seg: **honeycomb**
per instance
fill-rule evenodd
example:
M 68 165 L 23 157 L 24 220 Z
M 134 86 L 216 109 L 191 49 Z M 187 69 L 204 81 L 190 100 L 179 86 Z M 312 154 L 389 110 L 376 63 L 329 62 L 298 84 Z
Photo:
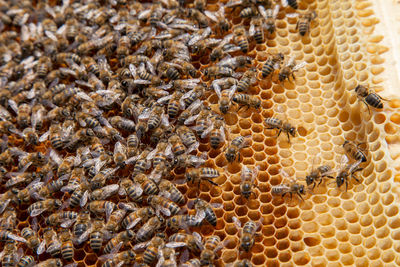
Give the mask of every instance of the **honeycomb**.
M 225 246 L 217 253 L 216 266 L 226 266 L 242 259 L 249 259 L 254 266 L 400 266 L 400 225 L 399 210 L 400 154 L 394 148 L 400 144 L 400 100 L 386 101 L 384 111 L 372 110 L 371 116 L 352 90 L 357 84 L 367 83 L 372 86 L 381 84 L 380 74 L 384 71 L 382 54 L 388 51 L 381 43 L 383 36 L 376 35 L 374 29 L 379 20 L 374 17 L 371 1 L 322 0 L 318 1 L 304 0 L 299 2 L 299 12 L 315 10 L 319 17 L 311 23 L 310 32 L 302 38 L 296 29 L 297 18 L 289 18 L 284 15 L 295 11 L 289 7 L 282 8 L 277 17 L 275 33 L 260 45 L 251 40 L 248 55 L 254 59 L 253 66 L 259 70 L 257 82 L 250 87 L 249 93 L 262 99 L 261 109 L 235 110 L 224 116 L 231 138 L 238 136 L 251 136 L 251 145 L 241 150 L 241 160 L 228 164 L 225 158 L 224 148 L 211 149 L 208 139 L 201 139 L 196 155 L 208 154 L 204 166 L 217 169 L 221 175 L 214 181 L 220 186 L 214 186 L 203 183 L 198 187 L 186 184 L 177 185 L 189 204 L 199 197 L 211 203 L 223 204 L 223 208 L 214 209 L 218 219 L 215 227 L 208 224 L 190 230 L 199 232 L 203 240 L 212 235 L 218 235 Z M 339 167 L 343 152 L 342 145 L 345 140 L 368 143 L 368 159 L 359 176 L 360 184 L 352 180 L 347 191 L 329 182 L 317 187 L 301 201 L 296 198 L 271 196 L 271 188 L 284 182 L 281 170 L 298 179 L 306 176 L 312 167 L 315 156 L 333 168 Z M 276 72 L 269 78 L 262 78 L 261 69 L 269 53 L 281 52 L 307 64 L 295 74 L 295 80 L 278 83 Z M 275 138 L 275 131 L 266 129 L 264 122 L 266 118 L 283 115 L 276 112 L 282 106 L 290 122 L 298 127 L 298 135 L 288 143 L 285 135 Z M 250 220 L 261 223 L 254 245 L 249 252 L 239 250 L 240 230 L 235 225 L 233 217 L 238 218 L 243 224 Z M 241 173 L 243 166 L 260 167 L 256 182 L 255 195 L 246 200 L 240 195 Z M 87 242 L 81 245 L 74 245 L 73 262 L 80 266 L 101 266 L 98 253 L 94 253 Z M 27 211 L 29 203 L 17 206 L 17 231 L 31 225 L 32 221 Z M 249 26 L 249 20 L 239 17 L 239 8 L 225 14 L 233 26 L 242 25 Z M 206 93 L 205 103 L 218 113 L 218 96 L 212 91 Z M 207 55 L 199 58 L 193 57 L 193 64 L 203 71 L 210 63 Z M 22 244 L 25 255 L 34 255 L 37 264 L 51 258 L 47 252 L 38 256 Z M 207 1 L 206 9 L 212 11 L 218 10 L 220 4 L 216 1 Z M 7 141 L 14 146 L 19 146 L 24 142 L 13 134 Z M 40 216 L 38 233 L 42 237 L 45 226 L 45 216 Z M 184 179 L 184 171 L 174 170 L 174 181 Z M 43 144 L 34 148 L 44 153 L 51 144 L 48 140 Z M 70 194 L 61 192 L 54 195 L 66 202 L 70 198 Z M 115 203 L 127 201 L 127 198 L 113 196 L 110 200 Z M 210 86 L 211 81 L 205 77 L 200 78 Z M 124 169 L 118 176 L 125 176 L 129 169 Z M 135 246 L 134 241 L 121 250 Z M 63 150 L 62 156 L 71 155 Z M 3 182 L 1 192 L 6 192 Z M 119 114 L 114 109 L 110 114 Z M 236 51 L 233 55 L 242 55 Z

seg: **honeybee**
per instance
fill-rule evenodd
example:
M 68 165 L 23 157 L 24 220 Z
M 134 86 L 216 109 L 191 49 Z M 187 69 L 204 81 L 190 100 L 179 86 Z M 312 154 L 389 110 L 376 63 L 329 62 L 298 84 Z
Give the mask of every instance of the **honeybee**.
M 321 156 L 319 155 L 317 155 L 313 160 L 312 168 L 310 172 L 306 177 L 305 179 L 308 187 L 309 186 L 312 184 L 313 184 L 312 191 L 317 185 L 318 180 L 319 180 L 318 187 L 322 182 L 324 177 L 326 177 L 331 179 L 335 178 L 329 174 L 333 173 L 332 172 L 332 168 L 328 165 L 322 165 L 316 168 L 314 168 L 315 159 Z
M 250 86 L 256 82 L 256 78 L 257 72 L 255 68 L 251 68 L 245 72 L 242 77 L 240 81 L 238 82 L 237 87 L 238 92 L 246 92 L 249 88 Z
M 219 185 L 217 184 L 210 179 L 218 177 L 220 175 L 218 171 L 212 168 L 206 167 L 202 167 L 204 168 L 189 168 L 185 174 L 186 181 L 189 182 L 191 181 L 193 184 L 197 181 L 199 185 L 201 181 L 202 180 L 206 180 L 212 184 L 215 185 Z
M 72 241 L 72 237 L 71 233 L 69 229 L 62 229 L 59 234 L 59 239 L 61 243 L 61 254 L 64 260 L 71 261 L 74 256 L 74 247 Z
M 138 152 L 139 144 L 139 140 L 136 134 L 132 134 L 127 137 L 127 155 L 129 158 L 132 157 L 136 156 Z
M 209 236 L 205 241 L 204 245 L 204 249 L 201 251 L 200 258 L 200 262 L 202 266 L 207 265 L 212 266 L 218 250 L 222 248 L 220 236 L 214 235 L 213 236 Z
M 166 198 L 162 196 L 158 195 L 150 195 L 147 200 L 151 207 L 152 206 L 155 210 L 157 215 L 158 215 L 160 211 L 167 216 L 175 215 L 179 213 L 180 209 L 178 205 Z
M 99 189 L 93 190 L 91 193 L 89 197 L 90 201 L 99 200 L 103 200 L 111 196 L 117 192 L 118 192 L 119 188 L 119 185 L 115 184 L 110 184 L 112 185 L 107 185 Z
M 296 136 L 296 127 L 292 126 L 287 120 L 281 120 L 277 118 L 271 117 L 266 119 L 265 120 L 265 124 L 269 127 L 266 129 L 278 129 L 279 131 L 276 137 L 280 137 L 279 136 L 282 131 L 286 133 L 288 138 L 288 142 L 290 143 L 290 138 L 289 134 L 294 137 Z
M 54 213 L 47 217 L 45 221 L 47 225 L 49 225 L 51 226 L 60 224 L 63 227 L 67 227 L 71 225 L 76 219 L 78 215 L 78 213 L 73 211 L 60 211 L 55 213 Z
M 89 237 L 89 243 L 91 248 L 95 253 L 99 252 L 102 246 L 104 238 L 108 236 L 104 230 L 105 228 L 104 220 L 102 218 L 98 218 L 94 220 L 93 220 L 90 227 L 89 232 L 90 232 Z M 86 240 L 86 236 L 87 234 L 88 232 L 85 234 L 82 234 L 80 240 Z
M 132 212 L 124 218 L 121 224 L 123 228 L 130 229 L 134 227 L 141 221 L 146 221 L 155 215 L 155 210 L 151 207 L 147 206 L 147 207 L 140 208 L 135 211 Z
M 276 5 L 274 9 L 267 9 L 266 11 L 264 7 L 260 5 L 259 8 L 260 14 L 264 17 L 265 21 L 265 27 L 267 31 L 271 34 L 275 32 L 276 27 L 275 25 L 275 21 L 280 9 L 280 5 Z
M 306 13 L 302 14 L 296 13 L 288 14 L 285 16 L 290 17 L 294 17 L 299 16 L 298 22 L 297 22 L 296 26 L 296 30 L 298 29 L 301 36 L 305 36 L 309 31 L 311 22 L 317 17 L 317 15 L 315 11 L 313 11 Z
M 225 153 L 225 157 L 227 160 L 230 163 L 234 161 L 237 157 L 240 162 L 240 151 L 241 149 L 249 146 L 250 139 L 248 137 L 238 136 L 232 140 L 230 144 L 227 148 Z
M 188 10 L 187 8 L 186 14 L 188 17 L 193 19 L 197 21 L 199 25 L 200 28 L 205 28 L 209 26 L 208 23 L 209 25 L 208 21 L 207 16 L 205 16 L 202 12 L 198 10 L 193 8 L 189 8 Z
M 115 249 L 120 247 L 133 239 L 135 235 L 134 231 L 130 230 L 128 230 L 120 232 L 107 243 L 103 250 L 105 254 L 108 254 Z M 136 236 L 137 239 L 139 233 Z
M 271 55 L 268 59 L 264 64 L 262 68 L 262 75 L 264 78 L 271 74 L 274 70 L 274 69 L 278 69 L 281 63 L 284 59 L 284 54 L 282 53 L 274 53 L 276 54 L 271 54 Z
M 176 215 L 169 217 L 166 221 L 166 227 L 174 231 L 176 231 L 182 229 L 183 229 L 188 232 L 189 232 L 189 227 L 197 227 L 202 225 L 202 220 L 199 220 L 195 215 L 191 215 L 185 214 L 187 215 Z
M 249 198 L 251 194 L 257 195 L 253 192 L 253 187 L 257 187 L 254 183 L 254 181 L 258 174 L 259 168 L 259 166 L 255 167 L 256 168 L 251 169 L 246 166 L 243 166 L 242 169 L 241 173 L 241 177 L 242 183 L 241 181 L 240 187 L 241 195 L 247 199 Z
M 127 161 L 126 148 L 121 142 L 117 142 L 114 147 L 114 151 L 113 155 L 116 166 L 123 167 L 125 164 L 126 159 Z
M 114 211 L 113 211 L 110 216 L 105 226 L 105 229 L 111 232 L 116 232 L 119 230 L 119 226 L 125 216 L 127 211 L 124 209 L 118 209 Z
M 360 143 L 356 144 L 356 143 L 351 141 L 345 140 L 342 146 L 343 146 L 344 149 L 346 154 L 353 159 L 361 163 L 366 162 L 367 160 L 367 154 L 366 156 L 367 151 L 366 149 L 365 143 Z M 365 147 L 361 147 L 363 144 Z
M 11 231 L 16 227 L 17 223 L 17 216 L 16 212 L 14 208 L 10 206 L 8 206 L 8 208 L 4 211 L 0 220 L 0 229 Z M 22 237 L 26 238 L 23 236 L 22 236 Z
M 92 213 L 99 214 L 106 214 L 106 218 L 109 218 L 112 212 L 116 207 L 116 204 L 110 201 L 100 200 L 96 200 L 89 203 L 89 209 Z
M 157 262 L 157 266 L 164 267 L 177 266 L 176 258 L 175 254 L 176 255 L 175 251 L 173 248 L 163 247 L 159 252 L 159 261 Z
M 62 267 L 63 265 L 62 260 L 57 258 L 58 259 L 49 259 L 39 263 L 34 266 L 36 267 Z
M 48 227 L 44 229 L 43 236 L 43 240 L 39 246 L 37 250 L 37 252 L 39 255 L 43 253 L 47 246 L 47 248 L 46 252 L 51 254 L 52 257 L 56 257 L 60 255 L 61 251 L 61 243 L 58 237 L 56 232 L 50 227 Z
M 39 246 L 41 242 L 40 241 L 39 236 L 36 230 L 34 230 L 29 227 L 26 227 L 21 230 L 21 236 L 27 240 L 27 246 L 31 249 L 36 253 Z M 37 223 L 35 223 L 33 228 L 37 228 Z
M 233 96 L 232 100 L 237 104 L 247 106 L 247 110 L 248 109 L 251 107 L 258 109 L 261 107 L 261 100 L 256 96 L 254 96 L 246 94 L 237 94 Z
M 147 221 L 138 231 L 135 238 L 137 242 L 143 242 L 151 238 L 156 231 L 164 224 L 165 220 L 161 217 L 158 216 L 154 216 L 148 220 Z
M 17 130 L 15 125 L 12 123 L 8 121 L 0 121 L 0 132 L 4 134 L 14 133 L 18 133 L 18 130 Z
M 358 99 L 360 99 L 367 107 L 370 115 L 371 113 L 369 106 L 371 106 L 378 109 L 382 109 L 383 108 L 383 104 L 382 100 L 386 100 L 381 97 L 370 89 L 369 90 L 367 85 L 357 85 L 355 89 L 354 89 L 357 95 Z
M 231 105 L 231 100 L 238 86 L 234 85 L 229 89 L 228 89 L 221 91 L 221 90 L 220 86 L 216 83 L 213 83 L 213 86 L 216 93 L 219 98 L 219 111 L 220 109 L 221 113 L 226 114 L 228 111 Z
M 52 66 L 50 58 L 46 56 L 42 56 L 39 60 L 37 65 L 36 66 L 36 70 L 39 78 L 44 78 L 47 74 L 51 68 Z
M 95 175 L 91 181 L 91 186 L 92 190 L 100 188 L 104 186 L 106 182 L 106 180 L 114 174 L 118 169 L 118 167 L 116 168 L 109 168 L 101 170 L 98 174 Z
M 76 54 L 68 52 L 61 52 L 63 53 L 58 53 L 56 56 L 56 62 L 60 64 L 68 64 L 69 59 L 70 60 L 78 64 L 81 62 L 81 58 Z
M 184 93 L 184 91 L 180 90 L 178 90 L 173 93 L 173 94 L 159 99 L 158 102 L 159 103 L 169 100 L 168 102 L 167 111 L 169 118 L 175 118 L 178 114 L 180 110 L 184 109 L 184 103 L 183 101 L 179 101 L 181 100 Z
M 176 187 L 173 183 L 168 180 L 162 179 L 158 185 L 161 195 L 162 195 L 170 199 L 174 202 L 180 205 L 184 203 L 185 200 L 183 195 Z
M 102 267 L 120 266 L 124 264 L 129 264 L 134 262 L 136 257 L 136 254 L 132 251 L 134 250 L 127 250 L 116 254 L 112 253 L 111 253 L 107 255 L 103 255 L 98 258 L 101 260 L 107 260 L 103 263 Z
M 289 6 L 294 9 L 298 9 L 298 4 L 297 0 L 282 0 L 281 2 L 283 7 L 285 7 Z
M 132 180 L 128 178 L 125 178 L 121 180 L 120 183 L 119 195 L 128 195 L 129 198 L 133 201 L 138 202 L 142 202 L 142 195 L 143 191 L 142 187 L 138 184 L 133 182 Z
M 229 44 L 230 40 L 235 36 L 232 34 L 227 34 L 222 41 L 218 43 L 218 45 L 214 48 L 213 49 L 210 54 L 210 59 L 211 61 L 215 61 L 221 59 L 225 55 L 228 53 L 234 52 L 240 50 L 240 47 L 230 43 Z
M 256 233 L 258 228 L 260 227 L 260 223 L 258 223 L 253 221 L 249 221 L 245 223 L 241 232 L 240 241 L 240 248 L 246 251 L 247 253 L 253 247 L 255 240 L 255 236 L 259 234 Z M 237 228 L 240 229 L 241 227 L 241 223 L 238 218 L 234 217 L 232 218 Z
M 192 131 L 192 130 L 187 127 L 188 126 L 181 125 L 183 126 L 179 126 L 176 130 L 177 135 L 178 134 L 182 141 L 184 145 L 188 148 L 186 153 L 190 153 L 191 151 L 196 150 L 199 145 L 199 144 L 195 135 Z
M 142 173 L 138 173 L 133 179 L 134 179 L 134 182 L 140 185 L 142 189 L 145 194 L 150 195 L 158 194 L 159 190 L 159 189 L 155 183 L 147 177 L 148 176 Z
M 28 241 L 26 239 L 17 235 L 12 233 L 12 232 L 5 230 L 0 230 L 0 242 L 11 241 L 11 240 L 25 243 Z
M 221 7 L 220 7 L 218 11 L 214 12 L 213 12 L 206 10 L 205 9 L 204 14 L 214 22 L 216 23 L 217 28 L 220 32 L 220 34 L 224 34 L 223 33 L 228 31 L 230 26 L 228 21 L 225 16 L 225 10 L 223 6 Z
M 210 78 L 225 77 L 230 77 L 234 75 L 234 70 L 228 67 L 212 66 L 207 68 L 204 71 L 204 75 L 205 75 Z
M 255 16 L 259 13 L 258 12 L 257 8 L 253 5 L 250 6 L 246 7 L 245 7 L 242 9 L 239 15 L 241 16 L 239 17 L 246 18 L 250 18 Z
M 146 248 L 143 254 L 143 263 L 150 265 L 151 264 L 155 261 L 159 253 L 159 249 L 164 247 L 165 245 L 165 234 L 161 233 L 157 233 L 151 240 L 137 244 L 134 246 L 134 250 L 138 250 L 141 249 Z
M 347 193 L 348 184 L 350 179 L 352 178 L 358 182 L 360 182 L 360 180 L 356 178 L 355 173 L 360 171 L 364 169 L 359 167 L 360 161 L 355 162 L 351 164 L 348 164 L 348 159 L 346 155 L 342 155 L 341 161 L 337 176 L 336 177 L 336 184 L 339 189 L 344 183 L 345 185 L 346 191 Z
M 57 209 L 61 207 L 63 205 L 62 204 L 61 200 L 57 199 L 46 199 L 48 200 L 39 201 L 29 206 L 28 211 L 28 212 L 30 215 L 30 216 L 34 217 L 39 215 L 45 211 Z
M 16 266 L 16 264 L 19 260 L 19 258 L 17 252 L 17 246 L 16 242 L 12 240 L 13 241 L 6 241 L 8 242 L 4 245 L 4 249 L 3 250 L 0 254 L 1 262 L 2 266 L 8 266 L 6 267 L 12 266 Z
M 294 72 L 298 71 L 298 70 L 306 65 L 306 62 L 302 62 L 298 64 L 296 64 L 294 57 L 291 57 L 280 71 L 279 74 L 279 81 L 282 82 L 286 80 L 287 78 L 289 81 L 290 76 L 295 80 Z
M 17 265 L 17 267 L 26 267 L 31 266 L 35 264 L 35 260 L 33 256 L 29 255 L 25 255 L 27 256 L 23 256 L 19 261 Z
M 99 66 L 98 65 L 95 60 L 91 57 L 85 56 L 87 57 L 82 58 L 82 62 L 87 70 L 92 73 L 96 75 L 97 76 L 99 76 L 100 72 Z
M 17 124 L 22 128 L 24 128 L 28 126 L 31 119 L 30 115 L 31 113 L 31 107 L 29 104 L 23 103 L 19 105 L 16 111 L 17 111 Z
M 160 105 L 155 105 L 150 114 L 147 124 L 147 128 L 148 130 L 152 130 L 156 128 L 160 125 L 162 121 L 168 119 L 165 119 L 164 108 Z
M 225 125 L 224 118 L 219 116 L 215 116 L 211 118 L 211 123 L 209 127 L 202 133 L 201 138 L 205 138 L 210 135 L 210 145 L 213 149 L 217 149 L 221 144 L 225 142 L 225 128 L 224 130 Z
M 11 177 L 10 178 L 5 184 L 6 188 L 9 188 L 20 185 L 21 184 L 26 184 L 32 182 L 33 179 L 35 178 L 33 173 L 27 172 L 23 172 L 22 170 L 22 172 L 7 174 Z
M 289 194 L 292 200 L 293 193 L 299 196 L 302 201 L 305 199 L 301 196 L 306 194 L 306 189 L 304 185 L 296 183 L 297 182 L 293 179 L 288 179 L 289 175 L 281 169 L 281 174 L 287 179 L 289 180 L 289 183 L 283 183 L 279 185 L 273 186 L 271 189 L 271 194 L 276 196 L 279 195 L 283 197 L 287 194 Z
M 41 186 L 40 188 L 34 196 L 38 199 L 42 199 L 42 200 L 48 197 L 52 194 L 59 191 L 64 185 L 64 180 L 67 179 L 67 176 L 58 179 L 50 182 L 45 185 Z
M 34 128 L 27 127 L 29 128 L 25 128 L 22 133 L 24 140 L 26 144 L 37 145 L 38 145 L 38 136 Z
M 233 29 L 234 37 L 234 42 L 240 47 L 242 52 L 246 54 L 249 48 L 249 45 L 245 28 L 242 26 L 237 26 Z
M 196 254 L 202 252 L 200 251 L 204 249 L 202 242 L 201 237 L 197 232 L 193 232 L 192 234 L 182 233 L 184 232 L 179 232 L 170 236 L 168 241 L 169 241 L 166 245 L 166 247 L 176 248 L 177 247 L 182 247 L 184 246 L 188 248 L 191 252 L 196 253 Z
M 41 166 L 45 165 L 48 161 L 48 157 L 42 153 L 40 152 L 25 153 L 19 158 L 18 167 L 21 171 L 22 170 L 26 168 L 26 166 L 32 165 L 33 166 Z
M 197 198 L 194 202 L 194 207 L 196 211 L 196 218 L 200 223 L 204 219 L 209 223 L 214 226 L 216 226 L 217 222 L 217 218 L 215 213 L 213 209 L 213 207 L 217 208 L 221 208 L 221 205 L 218 203 L 211 203 L 211 204 L 199 198 Z

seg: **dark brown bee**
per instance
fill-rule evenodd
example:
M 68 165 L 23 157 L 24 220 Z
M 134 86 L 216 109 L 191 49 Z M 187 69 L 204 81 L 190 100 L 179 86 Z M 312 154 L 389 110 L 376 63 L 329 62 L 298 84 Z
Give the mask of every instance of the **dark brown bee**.
M 202 266 L 206 265 L 207 266 L 211 266 L 213 265 L 216 254 L 217 251 L 222 248 L 221 240 L 219 236 L 215 235 L 211 236 L 209 236 L 205 241 L 204 248 L 201 253 L 200 256 L 200 261 Z
M 286 133 L 288 138 L 289 144 L 290 142 L 290 138 L 289 134 L 294 137 L 296 136 L 296 127 L 292 126 L 289 122 L 283 121 L 279 119 L 271 117 L 266 119 L 265 120 L 266 125 L 270 127 L 266 129 L 278 129 L 279 131 L 277 137 L 279 136 L 282 131 Z
M 351 141 L 345 140 L 344 144 L 343 142 L 343 147 L 347 155 L 351 158 L 361 163 L 367 161 L 367 157 L 366 153 L 367 151 L 365 146 L 366 144 L 365 143 L 361 143 L 357 144 Z M 361 146 L 364 145 L 364 147 Z
M 254 84 L 256 81 L 257 70 L 254 68 L 250 68 L 250 69 L 246 71 L 243 75 L 241 79 L 238 83 L 237 88 L 238 92 L 246 92 L 252 84 Z
M 383 104 L 382 100 L 386 100 L 381 97 L 372 90 L 367 87 L 368 86 L 362 85 L 357 85 L 357 86 L 354 90 L 356 91 L 358 99 L 359 98 L 367 107 L 370 114 L 371 112 L 369 106 L 371 106 L 378 109 L 382 109 L 383 108 Z
M 304 36 L 309 32 L 310 28 L 311 21 L 313 21 L 317 16 L 316 12 L 314 11 L 309 12 L 304 14 L 295 13 L 291 14 L 287 14 L 287 17 L 294 17 L 299 16 L 298 22 L 297 22 L 296 26 L 296 30 L 298 29 L 301 36 Z
M 216 12 L 213 12 L 206 10 L 204 12 L 205 15 L 217 24 L 217 28 L 220 32 L 221 34 L 228 31 L 230 26 L 228 21 L 225 16 L 225 10 L 223 6 Z
M 185 175 L 187 182 L 191 182 L 190 181 L 194 184 L 197 180 L 198 184 L 200 184 L 201 180 L 206 180 L 212 184 L 215 185 L 219 185 L 217 184 L 210 179 L 218 177 L 220 175 L 218 171 L 212 168 L 206 167 L 202 167 L 204 168 L 194 168 L 188 169 Z
M 262 75 L 264 78 L 271 74 L 275 69 L 278 69 L 281 63 L 284 59 L 284 57 L 283 53 L 278 53 L 274 54 L 271 54 L 271 55 L 264 64 L 262 68 Z
M 157 258 L 159 254 L 159 249 L 165 246 L 165 235 L 162 233 L 157 233 L 150 241 L 142 243 L 136 244 L 134 247 L 135 250 L 139 249 L 143 249 L 146 248 L 143 254 L 143 261 L 144 263 L 149 265 L 153 263 Z
M 195 214 L 196 219 L 199 223 L 203 221 L 204 218 L 208 223 L 209 223 L 214 226 L 218 225 L 217 224 L 217 217 L 213 209 L 213 207 L 218 208 L 222 208 L 222 204 L 216 203 L 211 203 L 211 204 L 204 200 L 199 198 L 198 198 L 194 201 L 194 205 L 196 212 L 196 216 Z
M 234 40 L 236 44 L 240 47 L 242 52 L 246 53 L 248 51 L 249 47 L 249 43 L 248 43 L 246 31 L 244 27 L 242 26 L 236 26 L 233 30 L 234 36 L 235 34 Z

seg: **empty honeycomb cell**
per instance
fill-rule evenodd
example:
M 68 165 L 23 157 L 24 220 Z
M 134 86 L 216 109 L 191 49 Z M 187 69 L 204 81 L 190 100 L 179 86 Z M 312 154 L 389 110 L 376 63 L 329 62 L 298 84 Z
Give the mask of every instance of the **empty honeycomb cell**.
M 336 261 L 340 259 L 340 255 L 338 251 L 336 250 L 327 250 L 325 254 L 326 258 L 330 261 Z
M 287 262 L 291 260 L 292 256 L 291 257 L 291 252 L 289 251 L 284 251 L 280 252 L 278 257 L 280 262 Z

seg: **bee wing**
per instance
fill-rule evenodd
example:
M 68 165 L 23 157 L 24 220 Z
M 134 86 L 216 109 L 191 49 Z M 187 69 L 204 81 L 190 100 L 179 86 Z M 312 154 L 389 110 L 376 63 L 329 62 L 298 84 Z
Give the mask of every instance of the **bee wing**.
M 231 0 L 224 6 L 227 7 L 233 7 L 239 5 L 241 5 L 243 1 L 244 0 Z
M 241 173 L 241 180 L 244 181 L 246 180 L 247 173 L 252 171 L 249 169 L 251 168 L 248 168 L 245 164 L 242 168 Z
M 168 116 L 167 114 L 163 114 L 161 117 L 161 121 L 162 125 L 169 127 L 168 126 L 170 125 Z
M 51 149 L 50 150 L 50 158 L 54 161 L 55 161 L 57 165 L 60 165 L 61 164 L 63 160 L 62 159 L 55 150 Z
M 304 61 L 296 65 L 293 69 L 293 71 L 296 71 L 302 68 L 306 65 L 306 62 Z
M 76 220 L 77 219 L 66 219 L 59 225 L 63 228 L 70 228 L 72 225 Z
M 281 0 L 281 2 L 282 6 L 286 8 L 288 5 L 288 0 Z
M 109 197 L 117 192 L 119 188 L 119 185 L 117 184 L 110 184 L 112 185 L 108 185 L 103 188 L 103 191 L 101 195 L 101 199 L 105 199 Z
M 198 114 L 191 116 L 187 119 L 186 119 L 184 123 L 185 125 L 189 125 L 193 123 L 199 116 L 201 114 Z
M 290 13 L 285 15 L 290 18 L 292 18 L 297 17 L 301 14 L 297 13 Z
M 137 210 L 137 206 L 133 203 L 129 202 L 127 203 L 121 202 L 119 203 L 118 204 L 118 208 L 123 209 L 127 211 L 135 211 Z
M 0 214 L 2 214 L 9 204 L 11 200 L 12 199 L 8 199 L 1 204 L 0 205 Z
M 8 100 L 8 104 L 15 113 L 18 114 L 18 105 L 14 100 L 10 99 Z
M 116 253 L 111 253 L 103 255 L 102 255 L 99 257 L 97 258 L 101 261 L 106 261 L 115 257 Z
M 221 203 L 210 203 L 211 207 L 217 209 L 223 208 L 223 204 Z
M 80 206 L 83 207 L 87 204 L 87 201 L 89 197 L 89 192 L 87 189 L 82 196 L 82 198 L 80 200 Z
M 173 158 L 172 145 L 170 144 L 168 144 L 165 151 L 165 156 L 168 158 Z
M 76 240 L 76 242 L 78 245 L 81 244 L 88 239 L 90 234 L 92 231 L 92 227 L 90 227 L 92 226 L 88 227 L 88 229 L 79 236 Z
M 242 225 L 240 221 L 237 217 L 233 216 L 232 219 L 232 220 L 234 223 L 237 229 L 240 230 Z
M 237 85 L 233 85 L 230 89 L 227 90 L 231 90 L 230 91 L 228 95 L 228 98 L 231 99 L 236 91 L 237 87 Z
M 254 181 L 258 175 L 260 167 L 259 165 L 257 166 L 254 168 L 253 167 L 252 174 L 252 178 L 251 182 L 255 182 Z
M 273 12 L 273 18 L 275 19 L 276 18 L 278 14 L 280 9 L 280 5 L 278 4 L 277 4 L 274 9 Z
M 217 80 L 215 80 L 212 82 L 212 86 L 216 93 L 219 98 L 221 98 L 222 94 L 221 92 L 221 88 L 218 83 Z
M 151 240 L 148 241 L 139 243 L 134 246 L 133 245 L 133 250 L 137 251 L 138 250 L 142 250 L 149 246 L 151 242 Z
M 131 229 L 137 225 L 141 220 L 143 218 L 136 218 L 136 219 L 130 222 L 126 227 L 127 230 Z
M 45 251 L 46 243 L 44 239 L 40 244 L 38 248 L 37 249 L 37 255 L 40 255 Z
M 214 128 L 214 126 L 211 122 L 209 126 L 209 127 L 205 129 L 201 136 L 201 138 L 206 138 Z
M 340 162 L 340 166 L 339 168 L 340 170 L 344 168 L 344 167 L 349 161 L 348 157 L 345 155 L 344 154 L 341 158 Z
M 357 167 L 361 164 L 362 160 L 360 160 L 354 163 L 350 166 L 349 171 L 351 173 L 357 168 L 359 168 Z
M 249 36 L 254 36 L 255 32 L 255 27 L 253 23 L 251 23 L 249 29 Z
M 266 11 L 264 6 L 260 5 L 258 7 L 259 14 L 260 13 L 265 20 L 267 17 Z
M 182 242 L 170 242 L 165 245 L 165 246 L 169 248 L 175 248 L 182 247 L 186 246 L 186 243 Z
M 126 196 L 126 192 L 125 188 L 121 187 L 120 187 L 118 191 L 118 194 L 121 196 Z
M 195 218 L 196 216 L 196 221 L 198 222 L 202 222 L 206 216 L 206 214 L 204 210 L 202 208 L 201 210 L 197 210 L 196 213 Z
M 129 69 L 133 78 L 135 78 L 137 74 L 137 69 L 133 64 L 129 64 Z
M 114 254 L 118 253 L 118 252 L 121 248 L 123 246 L 123 242 L 119 242 L 110 252 L 110 254 Z
M 148 154 L 146 157 L 147 160 L 152 160 L 150 159 L 154 158 L 155 155 L 158 151 L 158 149 L 156 148 L 154 149 L 149 153 Z
M 57 239 L 59 238 L 54 237 L 53 240 L 53 244 L 52 242 L 51 246 L 48 246 L 46 252 L 48 253 L 52 253 L 52 252 L 57 250 L 61 248 L 61 244 L 59 240 Z
M 39 215 L 45 211 L 47 210 L 47 208 L 44 208 L 40 209 L 32 209 L 30 213 L 31 218 L 32 217 L 35 217 Z
M 157 103 L 163 104 L 170 100 L 171 98 L 172 100 L 172 95 L 168 95 L 163 97 L 162 97 L 157 100 Z

